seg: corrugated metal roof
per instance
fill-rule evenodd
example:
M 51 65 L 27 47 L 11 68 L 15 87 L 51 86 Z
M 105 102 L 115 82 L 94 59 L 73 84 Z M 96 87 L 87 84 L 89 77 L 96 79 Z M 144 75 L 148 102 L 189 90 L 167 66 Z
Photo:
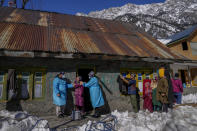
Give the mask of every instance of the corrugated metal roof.
M 93 18 L 77 16 L 54 13 L 19 9 L 4 7 L 0 7 L 0 49 L 26 51 L 44 51 L 49 52 L 78 53 L 98 54 L 119 55 L 126 56 L 149 57 L 153 57 L 171 59 L 181 59 L 182 57 L 175 54 L 169 49 L 161 43 L 146 33 L 135 26 L 130 24 L 114 21 L 97 19 Z

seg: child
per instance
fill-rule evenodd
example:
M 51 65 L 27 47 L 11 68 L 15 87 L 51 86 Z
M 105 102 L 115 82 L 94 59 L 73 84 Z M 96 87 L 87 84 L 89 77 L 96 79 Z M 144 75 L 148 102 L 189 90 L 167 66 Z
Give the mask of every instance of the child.
M 151 83 L 151 80 L 147 79 L 146 78 L 143 82 L 143 95 L 144 103 L 143 108 L 146 109 L 147 109 L 151 112 L 153 112 L 152 99 L 152 88 L 150 87 Z
M 151 81 L 152 95 L 152 99 L 153 107 L 154 111 L 160 111 L 161 107 L 161 103 L 158 101 L 157 102 L 156 95 L 157 90 L 156 92 L 158 83 L 158 77 L 157 73 L 154 73 L 153 76 L 153 80 Z
M 80 85 L 80 81 L 82 81 L 82 77 L 81 76 L 77 76 L 79 77 L 76 77 L 75 84 L 75 94 L 74 92 L 75 96 L 75 104 L 76 110 L 81 111 L 82 115 L 84 112 L 84 98 L 83 97 L 84 89 L 83 85 Z

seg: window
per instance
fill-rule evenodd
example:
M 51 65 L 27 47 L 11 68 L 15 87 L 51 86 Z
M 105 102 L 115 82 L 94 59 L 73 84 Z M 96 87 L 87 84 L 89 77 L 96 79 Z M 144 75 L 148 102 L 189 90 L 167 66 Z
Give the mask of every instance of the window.
M 4 83 L 4 72 L 0 72 L 0 99 L 4 98 L 3 97 L 3 89 L 4 85 L 3 87 Z
M 184 50 L 188 50 L 188 46 L 186 41 L 184 42 L 182 42 L 182 49 Z
M 138 73 L 138 80 L 142 80 L 142 74 L 140 73 Z
M 192 55 L 196 55 L 197 57 L 197 42 L 191 42 L 190 45 L 191 43 Z
M 150 79 L 150 74 L 146 73 L 145 75 L 145 79 Z
M 42 83 L 43 85 L 42 80 L 42 72 L 36 72 L 35 75 L 35 81 L 34 92 L 34 96 L 35 98 L 39 98 L 42 97 Z
M 30 87 L 30 82 L 29 84 L 30 78 L 30 72 L 22 72 L 22 77 L 21 92 L 21 97 L 25 99 L 28 99 L 29 97 L 30 88 L 29 90 Z
M 20 94 L 20 98 L 21 98 L 25 100 L 32 100 L 43 99 L 45 96 L 46 78 L 46 76 L 45 69 L 29 68 L 16 68 L 17 88 L 18 86 Z M 7 92 L 6 86 L 7 80 L 7 74 L 8 68 L 5 67 L 5 68 L 2 67 L 3 70 L 0 70 L 0 100 L 3 101 L 9 100 L 9 96 L 13 96 L 10 94 L 13 92 Z

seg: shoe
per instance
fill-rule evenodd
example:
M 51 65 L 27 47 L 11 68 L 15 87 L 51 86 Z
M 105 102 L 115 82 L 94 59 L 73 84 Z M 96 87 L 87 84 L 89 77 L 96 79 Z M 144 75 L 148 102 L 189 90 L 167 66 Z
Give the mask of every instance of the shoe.
M 58 115 L 58 118 L 63 118 L 64 116 L 65 115 L 62 114 Z
M 94 118 L 99 118 L 101 116 L 97 114 L 95 114 L 91 116 Z

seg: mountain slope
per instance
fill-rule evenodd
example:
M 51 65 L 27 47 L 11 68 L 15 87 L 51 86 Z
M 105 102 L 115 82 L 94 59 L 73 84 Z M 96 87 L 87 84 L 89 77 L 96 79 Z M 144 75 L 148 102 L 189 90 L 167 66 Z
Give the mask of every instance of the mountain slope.
M 158 39 L 165 38 L 172 35 L 173 34 L 181 31 L 187 28 L 196 24 L 197 24 L 197 0 L 167 0 L 163 3 L 159 3 L 142 5 L 129 4 L 131 3 L 125 5 L 121 7 L 115 7 L 98 11 L 88 13 L 90 14 L 77 13 L 76 15 L 93 17 L 96 18 L 106 19 L 117 20 L 134 23 L 139 27 L 143 28 L 145 31 L 149 33 L 154 37 Z

